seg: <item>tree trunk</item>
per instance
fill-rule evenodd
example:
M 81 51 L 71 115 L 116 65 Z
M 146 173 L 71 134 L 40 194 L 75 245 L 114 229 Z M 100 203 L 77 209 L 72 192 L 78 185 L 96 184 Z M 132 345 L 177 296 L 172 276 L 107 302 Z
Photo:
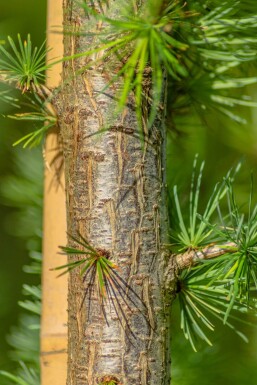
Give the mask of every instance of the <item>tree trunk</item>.
M 64 174 L 59 169 L 59 158 L 55 160 L 60 151 L 57 130 L 51 130 L 46 137 L 45 150 L 45 166 L 44 209 L 43 269 L 42 284 L 42 308 L 40 345 L 41 357 L 41 385 L 47 385 L 51 384 L 60 385 L 64 385 L 66 380 L 67 344 L 67 277 L 56 278 L 56 273 L 48 271 L 52 268 L 66 262 L 66 258 L 57 254 L 59 245 L 66 243 L 66 220 L 64 178 Z M 63 53 L 62 36 L 53 32 L 55 28 L 62 25 L 62 0 L 48 0 L 47 35 L 47 43 L 49 47 L 53 47 L 48 53 L 47 61 L 62 57 Z M 51 89 L 60 85 L 61 78 L 60 75 L 62 69 L 61 65 L 57 65 L 47 73 L 47 86 Z
M 78 231 L 95 248 L 103 250 L 118 267 L 118 273 L 129 286 L 132 300 L 123 301 L 118 292 L 112 293 L 110 303 L 105 307 L 108 326 L 95 291 L 89 298 L 84 296 L 86 288 L 92 283 L 87 280 L 84 282 L 78 271 L 74 270 L 70 273 L 68 293 L 68 385 L 91 385 L 106 384 L 112 379 L 118 384 L 166 385 L 170 383 L 169 320 L 169 303 L 164 286 L 165 257 L 161 249 L 161 232 L 165 232 L 164 225 L 166 215 L 162 200 L 163 170 L 161 155 L 164 144 L 164 137 L 161 120 L 156 120 L 150 136 L 145 133 L 144 149 L 139 138 L 132 96 L 124 112 L 114 117 L 117 106 L 115 97 L 122 84 L 116 82 L 104 92 L 100 92 L 107 84 L 112 74 L 99 65 L 84 71 L 78 71 L 87 63 L 85 58 L 66 63 L 64 67 L 64 86 L 59 101 L 59 110 L 61 130 L 64 148 L 67 201 L 68 234 L 78 238 Z M 72 55 L 86 50 L 92 42 L 91 36 L 80 36 L 76 34 L 81 26 L 92 25 L 76 1 L 66 0 L 64 4 L 65 24 L 72 33 L 64 37 L 65 55 Z M 117 4 L 111 2 L 108 16 L 113 16 L 117 11 Z M 115 306 L 116 296 L 122 307 Z M 139 296 L 140 300 L 136 305 Z

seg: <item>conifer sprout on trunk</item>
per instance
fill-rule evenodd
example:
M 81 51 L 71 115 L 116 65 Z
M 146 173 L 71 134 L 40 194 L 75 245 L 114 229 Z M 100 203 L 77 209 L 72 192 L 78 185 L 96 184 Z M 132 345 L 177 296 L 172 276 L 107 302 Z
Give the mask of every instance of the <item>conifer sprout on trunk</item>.
M 88 59 L 82 58 L 65 63 L 63 75 L 64 87 L 58 103 L 63 106 L 59 112 L 64 151 L 67 194 L 68 233 L 75 239 L 79 234 L 87 240 L 93 248 L 107 257 L 117 266 L 116 277 L 106 289 L 106 296 L 100 301 L 90 276 L 83 278 L 76 269 L 71 272 L 69 280 L 69 340 L 68 385 L 87 385 L 108 384 L 112 379 L 115 384 L 131 384 L 153 385 L 170 383 L 169 366 L 170 357 L 169 346 L 169 293 L 165 293 L 164 284 L 165 259 L 161 249 L 161 229 L 165 235 L 164 225 L 166 214 L 162 204 L 163 168 L 161 155 L 164 138 L 162 116 L 157 115 L 151 130 L 147 129 L 147 110 L 143 119 L 143 144 L 141 139 L 132 94 L 122 113 L 117 113 L 117 96 L 121 85 L 119 80 L 106 87 L 117 70 L 111 62 L 107 69 L 99 63 L 83 71 Z M 64 7 L 65 16 L 64 25 L 72 32 L 64 36 L 65 56 L 73 55 L 82 51 L 92 44 L 93 37 L 89 33 L 95 31 L 96 25 L 76 1 L 66 1 Z M 111 2 L 107 11 L 108 16 L 116 16 L 118 11 L 117 2 Z M 77 34 L 84 25 L 89 25 L 88 36 Z

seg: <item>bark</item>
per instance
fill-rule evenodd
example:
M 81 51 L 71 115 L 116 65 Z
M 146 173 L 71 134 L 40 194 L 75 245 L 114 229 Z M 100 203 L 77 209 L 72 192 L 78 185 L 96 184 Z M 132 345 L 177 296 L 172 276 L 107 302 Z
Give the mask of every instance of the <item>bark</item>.
M 114 112 L 116 108 L 115 96 L 120 86 L 119 82 L 114 84 L 102 93 L 112 74 L 103 67 L 92 67 L 86 71 L 78 72 L 86 62 L 85 58 L 64 64 L 63 91 L 58 100 L 59 116 L 64 149 L 67 201 L 68 233 L 76 237 L 78 232 L 88 239 L 91 245 L 109 252 L 112 260 L 119 266 L 119 273 L 141 299 L 137 307 L 133 302 L 121 304 L 126 318 L 125 322 L 119 309 L 117 316 L 112 302 L 106 307 L 108 326 L 105 320 L 96 295 L 82 299 L 89 282 L 84 283 L 78 271 L 74 270 L 70 275 L 68 294 L 68 385 L 96 385 L 115 378 L 117 384 L 166 385 L 170 383 L 169 316 L 170 294 L 164 288 L 165 255 L 161 250 L 161 230 L 165 232 L 165 209 L 163 205 L 163 169 L 161 152 L 164 145 L 164 137 L 161 120 L 157 120 L 150 137 L 148 136 L 143 150 L 138 134 L 132 96 L 125 111 L 116 117 Z M 65 25 L 69 25 L 72 32 L 77 32 L 83 26 L 92 24 L 76 1 L 66 0 L 64 4 Z M 65 55 L 69 55 L 86 50 L 92 42 L 91 38 L 74 33 L 64 37 Z M 118 12 L 116 3 L 110 3 L 109 17 Z M 103 132 L 98 131 L 104 128 L 109 128 Z

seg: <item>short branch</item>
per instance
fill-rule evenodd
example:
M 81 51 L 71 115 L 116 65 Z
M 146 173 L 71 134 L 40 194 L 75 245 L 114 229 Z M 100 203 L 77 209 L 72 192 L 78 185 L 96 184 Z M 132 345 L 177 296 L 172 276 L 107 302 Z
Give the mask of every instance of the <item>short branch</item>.
M 199 261 L 207 259 L 216 258 L 227 253 L 233 253 L 238 251 L 238 246 L 233 242 L 228 242 L 222 245 L 211 244 L 207 246 L 200 250 L 190 250 L 183 253 L 170 255 L 168 258 L 168 262 L 165 271 L 165 277 L 166 287 L 168 290 L 171 286 L 171 284 L 174 280 L 174 270 L 175 268 L 175 273 L 186 268 L 193 266 L 199 262 Z
M 228 242 L 222 245 L 212 244 L 207 246 L 200 250 L 193 250 L 187 251 L 183 253 L 177 254 L 175 257 L 176 264 L 179 270 L 181 270 L 189 267 L 194 265 L 199 262 L 199 260 L 211 259 L 214 258 L 218 257 L 227 253 L 233 253 L 237 251 L 238 249 L 237 245 L 233 242 Z

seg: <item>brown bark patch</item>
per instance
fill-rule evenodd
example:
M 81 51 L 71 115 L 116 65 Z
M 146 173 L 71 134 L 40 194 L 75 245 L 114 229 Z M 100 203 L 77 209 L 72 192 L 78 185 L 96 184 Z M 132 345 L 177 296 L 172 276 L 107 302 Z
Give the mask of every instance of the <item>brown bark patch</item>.
M 110 376 L 109 375 L 102 377 L 100 381 L 99 385 L 123 385 L 122 382 L 120 382 L 118 378 L 114 376 Z

